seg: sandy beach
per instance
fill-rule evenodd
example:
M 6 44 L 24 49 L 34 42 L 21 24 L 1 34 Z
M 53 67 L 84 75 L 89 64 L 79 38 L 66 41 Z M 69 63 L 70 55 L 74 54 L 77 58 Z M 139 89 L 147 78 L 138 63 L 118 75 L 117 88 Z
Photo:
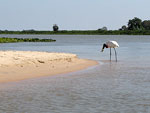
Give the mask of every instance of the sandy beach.
M 90 66 L 95 66 L 93 65 L 99 64 L 95 61 L 84 59 L 79 59 L 76 54 L 60 53 L 56 53 L 40 52 L 22 51 L 0 51 L 0 83 L 5 82 L 16 81 L 21 80 L 38 77 L 44 76 L 48 76 L 60 74 L 63 74 L 80 70 L 87 68 Z

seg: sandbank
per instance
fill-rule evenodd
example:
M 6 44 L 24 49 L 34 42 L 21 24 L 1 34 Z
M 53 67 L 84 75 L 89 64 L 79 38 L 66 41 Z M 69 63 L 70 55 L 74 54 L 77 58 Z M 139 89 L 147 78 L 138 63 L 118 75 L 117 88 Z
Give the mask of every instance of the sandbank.
M 84 59 L 79 59 L 76 54 L 60 53 L 55 53 L 30 51 L 0 51 L 0 83 L 7 82 L 16 81 L 33 78 L 45 76 L 50 76 L 54 75 L 63 74 L 80 70 L 88 68 L 89 66 L 93 66 L 98 64 L 96 61 Z

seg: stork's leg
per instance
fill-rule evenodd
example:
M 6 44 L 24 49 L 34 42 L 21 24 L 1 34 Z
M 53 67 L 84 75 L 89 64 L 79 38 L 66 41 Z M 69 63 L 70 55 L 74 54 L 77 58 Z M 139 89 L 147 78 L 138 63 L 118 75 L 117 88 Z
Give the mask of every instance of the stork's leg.
M 117 63 L 117 53 L 115 48 L 114 47 L 115 55 L 116 61 Z
M 110 62 L 111 60 L 111 47 L 110 49 Z

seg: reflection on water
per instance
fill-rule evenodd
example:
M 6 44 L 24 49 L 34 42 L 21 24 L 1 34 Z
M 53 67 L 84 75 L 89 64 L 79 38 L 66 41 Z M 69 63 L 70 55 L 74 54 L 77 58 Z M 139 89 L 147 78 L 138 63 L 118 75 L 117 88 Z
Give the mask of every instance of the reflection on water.
M 150 54 L 149 50 L 150 46 L 150 41 L 149 37 L 145 36 L 141 37 L 141 36 L 101 36 L 76 36 L 77 38 L 73 39 L 75 36 L 53 36 L 58 42 L 54 44 L 50 47 L 46 44 L 42 44 L 38 43 L 39 48 L 36 48 L 37 50 L 41 48 L 45 49 L 47 51 L 58 51 L 71 52 L 78 54 L 82 58 L 86 58 L 91 59 L 98 60 L 100 64 L 89 69 L 67 74 L 48 77 L 44 77 L 16 82 L 6 83 L 0 84 L 0 113 L 38 113 L 103 113 L 150 113 L 150 67 L 149 60 Z M 109 50 L 107 50 L 103 53 L 99 53 L 99 49 L 102 43 L 110 39 L 115 39 L 119 42 L 120 48 L 117 49 L 118 53 L 118 62 L 113 61 L 109 63 Z M 17 44 L 14 48 L 9 46 L 2 47 L 6 50 L 7 48 L 17 50 L 21 48 L 20 50 L 26 50 L 26 44 L 21 46 Z M 29 50 L 33 50 L 33 47 L 31 47 Z M 79 41 L 76 40 L 80 37 Z M 36 46 L 35 44 L 31 45 L 32 46 Z M 90 38 L 93 37 L 93 40 Z M 83 44 L 79 44 L 83 42 Z M 105 37 L 106 39 L 102 38 Z M 59 49 L 62 48 L 63 50 Z

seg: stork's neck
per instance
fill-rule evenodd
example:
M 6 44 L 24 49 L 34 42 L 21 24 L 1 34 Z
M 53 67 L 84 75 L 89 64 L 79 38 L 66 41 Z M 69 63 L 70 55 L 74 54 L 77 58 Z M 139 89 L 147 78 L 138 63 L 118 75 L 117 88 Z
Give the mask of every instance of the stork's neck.
M 101 49 L 107 48 L 109 47 L 105 44 L 103 44 L 103 48 Z

